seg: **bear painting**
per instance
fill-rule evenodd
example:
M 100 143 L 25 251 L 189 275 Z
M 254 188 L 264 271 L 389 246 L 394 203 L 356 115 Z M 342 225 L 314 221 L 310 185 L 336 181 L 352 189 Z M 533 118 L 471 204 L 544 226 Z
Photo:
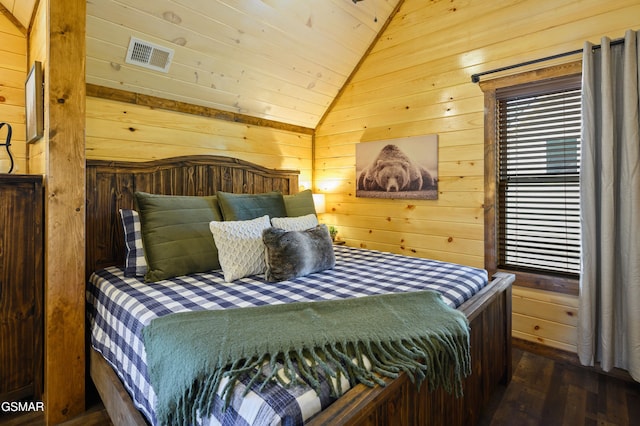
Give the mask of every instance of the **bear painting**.
M 382 198 L 414 198 L 437 199 L 437 180 L 429 170 L 417 161 L 413 159 L 396 144 L 387 142 L 377 153 L 373 161 L 364 166 L 358 174 L 356 192 L 356 196 L 362 196 Z

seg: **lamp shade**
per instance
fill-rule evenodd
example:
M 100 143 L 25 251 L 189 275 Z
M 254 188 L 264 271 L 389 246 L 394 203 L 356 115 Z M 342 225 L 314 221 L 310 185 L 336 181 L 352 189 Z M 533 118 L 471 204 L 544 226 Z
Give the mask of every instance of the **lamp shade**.
M 312 194 L 316 214 L 322 214 L 326 212 L 325 195 L 323 194 L 314 194 L 316 193 Z

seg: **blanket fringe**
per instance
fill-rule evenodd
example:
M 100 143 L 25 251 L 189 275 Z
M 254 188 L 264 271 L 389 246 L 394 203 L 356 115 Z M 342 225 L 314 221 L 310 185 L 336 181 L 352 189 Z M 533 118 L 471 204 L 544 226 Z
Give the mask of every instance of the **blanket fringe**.
M 289 387 L 302 385 L 314 389 L 319 395 L 328 393 L 335 398 L 340 397 L 349 388 L 361 383 L 367 386 L 385 385 L 385 378 L 393 379 L 403 372 L 419 389 L 424 382 L 432 390 L 439 388 L 458 396 L 462 395 L 464 378 L 471 373 L 468 321 L 463 314 L 448 307 L 436 292 L 424 291 L 341 300 L 258 307 L 245 310 L 211 311 L 180 313 L 156 319 L 143 330 L 150 377 L 157 394 L 156 416 L 160 424 L 173 425 L 193 424 L 198 418 L 209 417 L 215 412 L 222 412 L 252 390 L 259 391 L 278 384 Z M 364 326 L 352 330 L 350 325 L 353 318 Z M 266 321 L 252 329 L 256 319 Z
M 230 405 L 234 387 L 239 379 L 247 376 L 249 380 L 243 395 L 248 393 L 255 384 L 261 389 L 276 381 L 285 386 L 308 385 L 319 393 L 321 384 L 320 375 L 326 376 L 331 389 L 331 395 L 336 398 L 343 394 L 342 377 L 347 378 L 351 387 L 360 382 L 368 386 L 385 385 L 383 377 L 396 378 L 403 371 L 418 388 L 426 380 L 431 390 L 440 387 L 457 396 L 462 396 L 462 380 L 471 373 L 471 362 L 469 353 L 468 335 L 447 333 L 427 338 L 415 338 L 392 342 L 387 341 L 341 342 L 318 347 L 300 349 L 274 354 L 264 354 L 218 366 L 212 372 L 196 381 L 186 393 L 177 401 L 168 419 L 170 424 L 187 424 L 188 420 L 204 414 L 209 415 L 214 411 L 214 394 L 218 393 L 224 402 L 223 411 Z

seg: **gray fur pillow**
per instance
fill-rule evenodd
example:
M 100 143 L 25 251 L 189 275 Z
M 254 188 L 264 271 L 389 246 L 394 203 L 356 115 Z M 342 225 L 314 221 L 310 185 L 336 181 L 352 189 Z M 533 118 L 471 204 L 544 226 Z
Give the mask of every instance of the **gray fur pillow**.
M 266 260 L 267 266 L 265 279 L 272 282 L 286 280 L 306 275 L 335 267 L 335 258 L 332 241 L 326 225 L 322 224 L 313 228 L 302 231 L 286 231 L 282 229 L 272 227 L 263 231 L 263 239 L 266 249 Z

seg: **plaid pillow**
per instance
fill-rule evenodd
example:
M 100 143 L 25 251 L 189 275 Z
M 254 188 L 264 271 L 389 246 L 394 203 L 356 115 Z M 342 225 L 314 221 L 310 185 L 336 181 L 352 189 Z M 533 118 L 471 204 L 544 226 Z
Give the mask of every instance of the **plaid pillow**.
M 126 209 L 121 209 L 120 211 L 123 227 L 126 250 L 125 259 L 125 268 L 124 273 L 125 277 L 143 276 L 147 273 L 147 267 L 142 238 L 140 222 L 138 213 L 134 210 Z

